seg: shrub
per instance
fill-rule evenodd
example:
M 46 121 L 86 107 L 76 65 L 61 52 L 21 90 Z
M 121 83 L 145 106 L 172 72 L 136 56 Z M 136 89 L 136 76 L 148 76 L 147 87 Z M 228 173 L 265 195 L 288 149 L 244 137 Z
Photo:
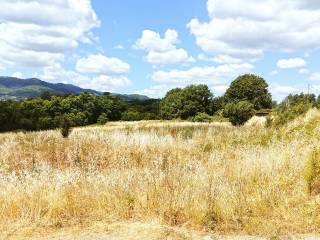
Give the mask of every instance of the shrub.
M 311 108 L 316 106 L 316 98 L 314 94 L 306 94 L 300 93 L 302 94 L 294 94 L 296 95 L 291 94 L 284 99 L 276 108 L 273 114 L 272 119 L 270 122 L 270 125 L 277 126 L 285 125 L 288 122 L 293 120 L 299 116 L 304 114 Z
M 143 119 L 144 117 L 142 113 L 136 111 L 132 111 L 130 110 L 125 112 L 124 112 L 122 116 L 122 120 L 127 121 L 139 121 Z
M 299 116 L 305 114 L 308 110 L 312 108 L 312 105 L 308 103 L 301 103 L 294 104 L 280 107 L 276 109 L 275 113 L 273 118 L 272 125 L 276 126 L 280 126 L 285 124 L 293 120 Z
M 255 113 L 253 104 L 247 101 L 241 101 L 237 103 L 228 103 L 225 107 L 223 114 L 224 117 L 228 118 L 231 123 L 236 126 L 241 125 L 242 125 L 248 120 L 252 117 L 253 117 Z
M 205 113 L 198 113 L 198 114 L 190 119 L 191 121 L 196 122 L 210 122 L 212 121 L 212 117 Z
M 68 138 L 69 134 L 70 136 L 71 131 L 72 123 L 70 119 L 66 116 L 63 116 L 61 120 L 61 134 L 63 137 L 64 138 Z
M 103 113 L 98 117 L 97 122 L 98 124 L 102 125 L 106 124 L 109 120 L 109 119 L 106 113 Z
M 304 178 L 307 184 L 307 188 L 309 193 L 312 194 L 320 194 L 320 149 L 316 149 L 311 152 L 311 153 L 308 160 L 304 170 Z

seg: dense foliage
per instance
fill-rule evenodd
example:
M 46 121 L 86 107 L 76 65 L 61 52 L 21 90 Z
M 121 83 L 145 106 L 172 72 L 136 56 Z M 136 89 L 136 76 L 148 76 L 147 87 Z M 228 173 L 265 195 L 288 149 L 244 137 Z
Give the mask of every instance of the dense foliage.
M 275 108 L 271 124 L 276 126 L 283 125 L 292 120 L 296 118 L 296 117 L 305 113 L 311 108 L 313 107 L 317 107 L 319 104 L 319 97 L 317 101 L 315 94 L 306 94 L 300 93 L 302 94 L 291 94 L 288 96 Z
M 117 97 L 113 97 L 107 94 L 103 96 L 99 96 L 87 93 L 83 93 L 79 95 L 59 96 L 48 96 L 44 93 L 43 98 L 22 100 L 23 101 L 0 101 L 0 131 L 27 130 L 40 130 L 51 129 L 61 127 L 62 123 L 67 118 L 71 126 L 81 126 L 98 123 L 103 124 L 109 121 L 128 120 L 154 119 L 158 118 L 158 100 L 153 100 L 126 102 Z M 127 119 L 132 111 L 138 116 L 134 119 Z
M 230 86 L 227 90 L 225 94 L 225 98 L 227 102 L 231 102 L 248 101 L 253 104 L 255 110 L 266 109 L 270 109 L 272 106 L 272 99 L 271 95 L 268 90 L 268 85 L 264 79 L 258 76 L 251 74 L 247 74 L 240 76 L 233 81 Z
M 210 103 L 212 99 L 213 95 L 210 91 L 207 85 L 190 85 L 185 88 L 181 89 L 182 88 L 177 88 L 173 89 L 167 93 L 165 97 L 161 103 L 160 114 L 163 119 L 187 119 L 195 116 L 199 113 L 210 113 Z
M 225 108 L 223 112 L 224 117 L 228 118 L 231 123 L 236 126 L 244 124 L 247 121 L 252 117 L 253 117 L 255 113 L 254 109 L 254 105 L 248 101 L 239 101 L 241 102 L 228 103 L 225 107 Z

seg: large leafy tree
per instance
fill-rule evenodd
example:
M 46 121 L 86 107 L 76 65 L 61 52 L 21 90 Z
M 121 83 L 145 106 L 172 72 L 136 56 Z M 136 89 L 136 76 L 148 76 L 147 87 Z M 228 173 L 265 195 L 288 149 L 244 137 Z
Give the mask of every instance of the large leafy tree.
M 166 94 L 165 98 L 161 101 L 160 109 L 161 117 L 165 119 L 174 119 L 176 118 L 187 119 L 195 116 L 199 113 L 206 113 L 210 112 L 210 103 L 213 96 L 207 85 L 190 85 L 183 89 L 177 88 L 170 91 Z
M 268 90 L 268 85 L 263 78 L 256 75 L 250 74 L 247 74 L 240 76 L 233 81 L 230 86 L 227 90 L 225 94 L 225 98 L 227 102 L 231 102 L 248 101 L 253 104 L 255 110 L 268 109 L 272 108 L 272 97 Z
M 176 88 L 167 92 L 167 93 L 163 100 L 161 101 L 160 106 L 160 116 L 164 119 L 175 119 L 180 117 L 180 113 L 179 112 L 182 106 L 182 91 L 184 91 L 180 88 Z

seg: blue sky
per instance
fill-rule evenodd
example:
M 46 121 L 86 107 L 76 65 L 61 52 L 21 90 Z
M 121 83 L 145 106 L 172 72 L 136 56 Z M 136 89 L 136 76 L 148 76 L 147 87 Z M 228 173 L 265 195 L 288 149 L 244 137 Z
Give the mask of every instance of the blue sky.
M 266 78 L 275 99 L 280 100 L 289 93 L 306 92 L 309 85 L 312 92 L 320 93 L 319 47 L 320 43 L 320 3 L 316 0 L 268 0 L 264 1 L 246 0 L 177 0 L 173 1 L 127 0 L 44 0 L 40 1 L 16 0 L 3 0 L 0 4 L 0 67 L 1 75 L 15 76 L 24 78 L 37 77 L 47 81 L 70 83 L 86 88 L 123 93 L 138 93 L 154 97 L 161 97 L 172 87 L 183 87 L 189 84 L 207 84 L 215 95 L 221 95 L 236 76 L 245 73 L 254 73 Z

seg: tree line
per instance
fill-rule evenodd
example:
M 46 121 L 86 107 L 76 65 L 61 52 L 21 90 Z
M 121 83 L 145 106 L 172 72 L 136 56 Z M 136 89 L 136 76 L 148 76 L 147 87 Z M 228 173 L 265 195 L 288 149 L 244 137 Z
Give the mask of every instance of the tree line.
M 128 102 L 116 97 L 111 96 L 107 93 L 102 96 L 98 96 L 90 93 L 83 93 L 79 95 L 51 96 L 46 93 L 41 98 L 16 101 L 12 100 L 0 101 L 0 131 L 29 130 L 43 130 L 59 128 L 67 119 L 71 126 L 82 126 L 94 124 L 104 124 L 109 121 L 115 121 L 124 120 L 128 121 L 148 119 L 159 119 L 159 100 L 154 99 L 146 100 L 136 100 Z
M 215 97 L 207 85 L 191 85 L 184 88 L 176 88 L 169 91 L 162 100 L 156 99 L 125 101 L 117 97 L 111 96 L 107 93 L 102 96 L 86 93 L 78 95 L 52 96 L 48 93 L 44 92 L 41 98 L 16 101 L 10 100 L 4 101 L 0 101 L 0 131 L 31 130 L 42 130 L 59 128 L 67 123 L 71 126 L 82 126 L 94 124 L 104 124 L 110 121 L 128 121 L 151 120 L 161 119 L 166 120 L 180 119 L 201 122 L 208 122 L 214 119 L 227 119 L 234 125 L 240 125 L 244 123 L 258 112 L 272 109 L 277 113 L 273 121 L 275 125 L 285 124 L 289 120 L 313 107 L 318 106 L 320 101 L 314 94 L 305 94 L 289 95 L 283 102 L 278 105 L 272 101 L 272 97 L 268 89 L 268 85 L 264 79 L 256 75 L 250 74 L 245 74 L 235 79 L 231 84 L 223 96 Z

